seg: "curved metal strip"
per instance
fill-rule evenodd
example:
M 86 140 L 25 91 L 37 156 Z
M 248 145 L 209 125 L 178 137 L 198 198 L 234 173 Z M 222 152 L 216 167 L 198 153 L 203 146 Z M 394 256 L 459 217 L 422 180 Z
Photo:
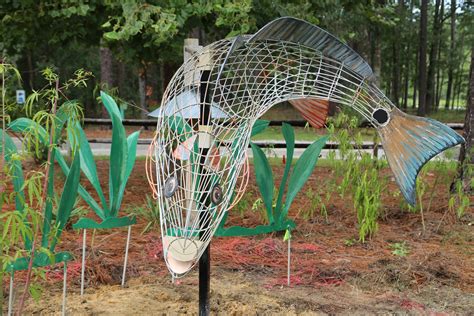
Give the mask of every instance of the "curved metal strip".
M 314 25 L 302 20 L 291 17 L 282 17 L 267 24 L 251 37 L 247 42 L 254 42 L 258 40 L 271 40 L 286 41 L 299 44 L 310 47 L 320 52 L 324 55 L 342 62 L 346 66 L 360 75 L 364 78 L 373 77 L 373 71 L 367 62 L 357 53 L 351 48 L 326 31 Z

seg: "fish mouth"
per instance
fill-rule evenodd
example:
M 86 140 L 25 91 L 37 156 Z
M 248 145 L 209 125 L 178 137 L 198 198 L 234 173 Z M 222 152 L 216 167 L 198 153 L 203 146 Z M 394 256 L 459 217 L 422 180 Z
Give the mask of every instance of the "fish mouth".
M 194 196 L 198 198 L 184 198 L 180 199 L 166 198 L 165 207 L 162 220 L 162 231 L 163 253 L 165 261 L 170 272 L 175 277 L 182 277 L 193 268 L 208 245 L 214 230 L 217 225 L 215 219 L 218 214 L 218 210 L 219 204 L 213 202 L 222 201 L 213 199 L 212 195 L 216 195 L 216 198 L 221 198 L 220 192 L 214 193 L 215 189 L 212 189 L 207 191 L 198 193 L 190 192 L 189 196 Z M 208 200 L 213 200 L 210 205 Z M 214 188 L 220 188 L 216 185 Z
M 183 276 L 192 269 L 198 260 L 200 251 L 204 243 L 199 240 L 192 240 L 188 238 L 165 235 L 163 238 L 164 258 L 168 268 L 174 277 L 178 277 Z

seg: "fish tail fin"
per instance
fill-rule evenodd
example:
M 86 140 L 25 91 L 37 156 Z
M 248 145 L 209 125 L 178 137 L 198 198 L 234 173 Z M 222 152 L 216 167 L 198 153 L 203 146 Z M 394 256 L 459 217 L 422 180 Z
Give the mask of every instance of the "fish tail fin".
M 464 142 L 464 138 L 446 125 L 435 120 L 427 118 L 408 115 L 394 107 L 390 114 L 390 119 L 387 124 L 377 129 L 381 137 L 384 150 L 387 159 L 402 193 L 409 204 L 416 205 L 416 178 L 423 165 L 436 155 L 449 148 Z

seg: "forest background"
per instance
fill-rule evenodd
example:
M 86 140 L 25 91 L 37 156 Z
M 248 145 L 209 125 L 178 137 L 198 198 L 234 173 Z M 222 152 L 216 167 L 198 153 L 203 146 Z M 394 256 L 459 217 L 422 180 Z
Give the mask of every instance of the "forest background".
M 369 61 L 383 90 L 399 108 L 425 116 L 442 110 L 465 109 L 467 97 L 471 48 L 474 42 L 474 7 L 471 1 L 449 0 L 399 0 L 395 1 L 381 0 L 353 1 L 349 0 L 289 1 L 278 0 L 148 1 L 105 1 L 91 0 L 65 1 L 6 0 L 0 3 L 0 51 L 6 61 L 17 66 L 23 78 L 21 83 L 12 82 L 9 98 L 15 98 L 15 89 L 24 89 L 27 95 L 44 85 L 40 70 L 50 66 L 63 78 L 70 78 L 76 69 L 82 68 L 92 72 L 94 76 L 87 88 L 71 92 L 71 97 L 78 99 L 84 107 L 86 117 L 107 117 L 96 99 L 101 88 L 119 98 L 128 118 L 145 118 L 147 113 L 159 106 L 164 90 L 174 73 L 183 62 L 183 42 L 186 37 L 199 38 L 201 45 L 206 45 L 222 38 L 252 33 L 275 18 L 282 16 L 292 16 L 309 21 L 327 30 L 347 43 Z

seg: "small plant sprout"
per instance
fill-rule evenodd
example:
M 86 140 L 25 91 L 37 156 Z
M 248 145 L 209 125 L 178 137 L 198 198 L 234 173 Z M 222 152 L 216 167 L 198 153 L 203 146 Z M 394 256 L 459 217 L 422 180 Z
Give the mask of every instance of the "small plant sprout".
M 390 245 L 391 250 L 393 255 L 401 257 L 406 257 L 410 252 L 409 248 L 405 241 L 401 242 L 399 242 L 391 244 Z

